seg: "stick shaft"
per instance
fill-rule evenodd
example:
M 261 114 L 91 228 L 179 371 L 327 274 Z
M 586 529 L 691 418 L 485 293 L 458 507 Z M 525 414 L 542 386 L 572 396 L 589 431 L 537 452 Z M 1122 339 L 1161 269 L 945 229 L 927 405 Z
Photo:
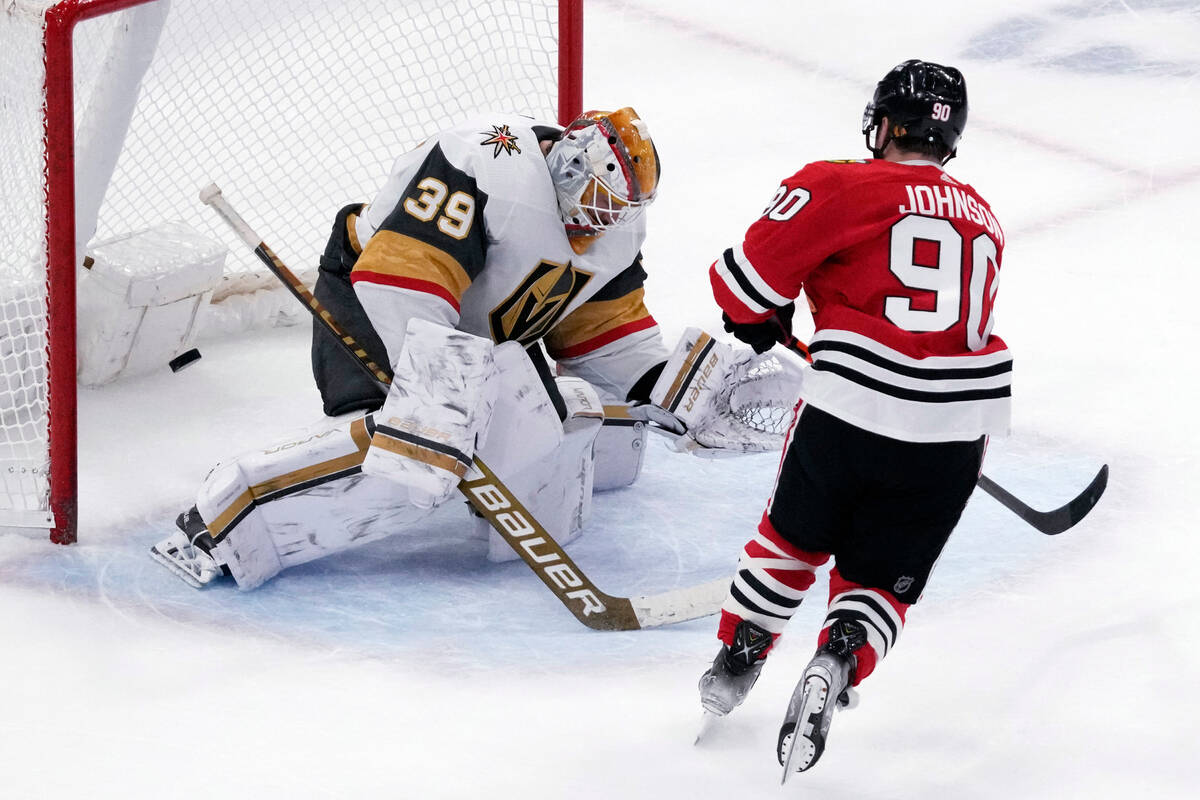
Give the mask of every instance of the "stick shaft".
M 458 487 L 472 505 L 513 548 L 517 554 L 581 623 L 596 630 L 632 630 L 693 619 L 717 613 L 724 595 L 712 582 L 687 589 L 634 598 L 612 596 L 601 591 L 563 550 L 556 540 L 476 454 L 472 468 Z M 377 380 L 385 395 L 392 378 L 391 372 L 375 364 L 356 340 L 342 329 L 334 318 L 229 204 L 214 183 L 201 191 L 201 200 L 214 208 L 243 241 L 336 338 L 345 351 Z
M 375 363 L 357 341 L 338 324 L 336 320 L 304 284 L 263 241 L 225 198 L 219 188 L 213 183 L 200 192 L 201 201 L 212 207 L 247 246 L 251 248 L 264 264 L 285 286 L 295 297 L 301 301 L 353 357 L 357 366 L 380 385 L 385 396 L 392 379 L 391 370 Z

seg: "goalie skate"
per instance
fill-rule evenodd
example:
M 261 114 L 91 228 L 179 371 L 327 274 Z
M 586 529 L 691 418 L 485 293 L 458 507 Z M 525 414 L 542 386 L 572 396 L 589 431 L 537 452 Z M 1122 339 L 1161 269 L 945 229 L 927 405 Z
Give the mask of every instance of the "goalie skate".
M 185 582 L 198 589 L 226 573 L 204 546 L 212 539 L 194 507 L 178 517 L 176 524 L 180 529 L 167 538 L 151 547 L 150 552 L 151 557 Z

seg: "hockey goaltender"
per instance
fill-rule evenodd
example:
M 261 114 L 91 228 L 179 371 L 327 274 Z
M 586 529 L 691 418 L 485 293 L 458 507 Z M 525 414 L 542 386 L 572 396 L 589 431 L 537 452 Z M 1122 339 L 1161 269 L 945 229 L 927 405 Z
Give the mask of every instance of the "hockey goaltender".
M 645 210 L 655 198 L 662 168 L 647 125 L 632 108 L 587 112 L 564 128 L 517 115 L 493 114 L 449 128 L 399 158 L 371 203 L 348 205 L 337 214 L 313 294 L 373 360 L 390 365 L 394 378 L 384 394 L 322 325 L 314 327 L 313 370 L 330 423 L 300 439 L 282 442 L 221 462 L 202 481 L 194 507 L 179 516 L 176 532 L 152 548 L 151 556 L 194 587 L 229 577 L 243 590 L 252 590 L 286 569 L 394 534 L 449 501 L 476 457 L 484 461 L 559 543 L 569 542 L 585 529 L 593 490 L 628 485 L 637 478 L 647 425 L 671 436 L 677 449 L 703 455 L 780 449 L 783 420 L 791 413 L 798 367 L 689 329 L 670 352 L 644 302 Z M 515 558 L 511 545 L 482 519 L 463 517 L 489 539 L 490 558 Z M 550 370 L 543 347 L 558 369 Z

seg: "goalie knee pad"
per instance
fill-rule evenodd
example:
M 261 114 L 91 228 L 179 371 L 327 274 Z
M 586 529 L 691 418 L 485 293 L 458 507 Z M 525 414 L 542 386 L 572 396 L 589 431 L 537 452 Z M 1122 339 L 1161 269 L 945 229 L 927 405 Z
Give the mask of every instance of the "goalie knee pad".
M 593 488 L 596 492 L 626 487 L 633 484 L 641 473 L 647 437 L 646 423 L 631 416 L 627 405 L 606 405 L 603 423 L 597 434 L 594 447 L 595 461 Z
M 491 416 L 480 435 L 478 452 L 494 473 L 507 483 L 509 474 L 520 472 L 554 452 L 562 442 L 564 431 L 562 422 L 535 366 L 520 345 L 514 342 L 507 342 L 496 346 L 493 353 L 495 368 L 491 390 L 494 398 Z

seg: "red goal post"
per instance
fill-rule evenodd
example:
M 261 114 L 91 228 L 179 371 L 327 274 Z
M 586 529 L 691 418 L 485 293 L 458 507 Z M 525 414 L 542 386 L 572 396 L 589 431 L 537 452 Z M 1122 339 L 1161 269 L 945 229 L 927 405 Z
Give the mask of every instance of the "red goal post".
M 289 263 L 315 264 L 337 207 L 370 197 L 396 157 L 438 128 L 474 113 L 500 109 L 567 121 L 582 111 L 582 0 L 203 0 L 0 0 L 0 529 L 46 529 L 55 543 L 75 541 L 78 519 L 76 396 L 76 280 L 88 243 L 168 221 L 181 221 L 228 246 L 227 276 L 258 271 L 254 260 L 198 201 L 198 188 L 216 179 L 258 212 Z

